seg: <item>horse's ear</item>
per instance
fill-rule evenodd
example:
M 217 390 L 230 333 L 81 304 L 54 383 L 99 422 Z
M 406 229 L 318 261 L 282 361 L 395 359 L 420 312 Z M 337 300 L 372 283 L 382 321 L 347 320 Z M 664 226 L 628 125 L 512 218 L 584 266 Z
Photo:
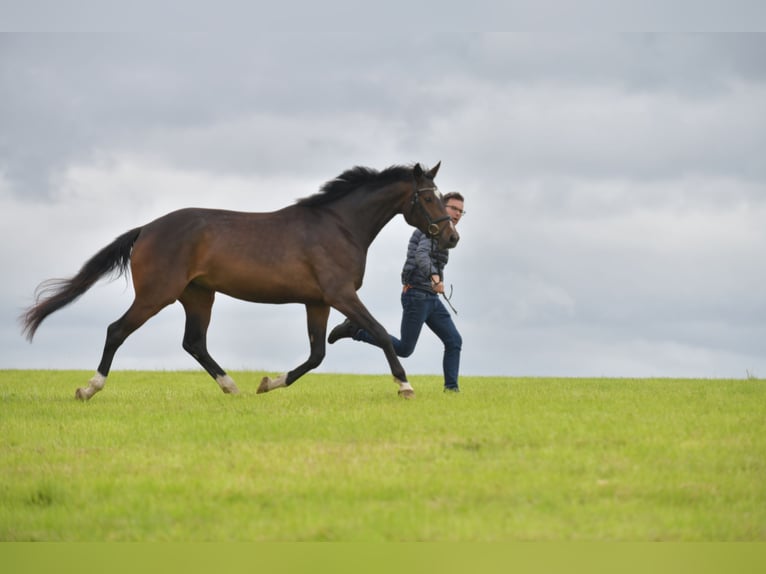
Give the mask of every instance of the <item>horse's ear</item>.
M 440 167 L 441 162 L 440 161 L 426 174 L 429 179 L 433 180 L 438 172 Z
M 416 163 L 413 169 L 414 175 L 416 179 L 420 179 L 423 175 L 423 169 L 419 163 Z

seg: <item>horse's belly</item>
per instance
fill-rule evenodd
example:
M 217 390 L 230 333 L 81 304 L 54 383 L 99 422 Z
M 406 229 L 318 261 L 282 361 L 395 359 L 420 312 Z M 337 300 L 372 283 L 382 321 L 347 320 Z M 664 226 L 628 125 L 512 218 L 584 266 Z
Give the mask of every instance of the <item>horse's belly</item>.
M 315 281 L 303 276 L 281 273 L 278 269 L 267 272 L 253 273 L 228 274 L 220 277 L 200 277 L 196 282 L 209 288 L 235 298 L 252 302 L 271 303 L 310 302 L 323 300 L 322 293 Z

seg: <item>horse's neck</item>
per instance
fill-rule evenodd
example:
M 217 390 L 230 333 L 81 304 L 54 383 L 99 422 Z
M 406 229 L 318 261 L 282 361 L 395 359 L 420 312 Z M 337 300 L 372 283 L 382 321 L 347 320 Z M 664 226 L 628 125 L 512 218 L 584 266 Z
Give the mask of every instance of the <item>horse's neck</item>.
M 405 190 L 398 185 L 392 185 L 381 189 L 359 192 L 338 203 L 333 210 L 343 223 L 366 249 L 390 220 L 397 214 L 402 212 Z

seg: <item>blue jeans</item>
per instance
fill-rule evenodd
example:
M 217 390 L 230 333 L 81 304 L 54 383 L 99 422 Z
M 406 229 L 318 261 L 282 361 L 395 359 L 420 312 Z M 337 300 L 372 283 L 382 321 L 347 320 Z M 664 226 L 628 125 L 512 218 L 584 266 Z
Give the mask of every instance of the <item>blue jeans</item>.
M 457 390 L 462 339 L 449 313 L 436 294 L 417 289 L 411 288 L 402 293 L 401 300 L 403 310 L 399 340 L 391 334 L 391 340 L 396 353 L 400 357 L 409 357 L 414 351 L 424 323 L 437 335 L 444 345 L 443 367 L 445 388 Z M 352 337 L 356 340 L 379 346 L 370 334 L 364 330 L 360 330 Z

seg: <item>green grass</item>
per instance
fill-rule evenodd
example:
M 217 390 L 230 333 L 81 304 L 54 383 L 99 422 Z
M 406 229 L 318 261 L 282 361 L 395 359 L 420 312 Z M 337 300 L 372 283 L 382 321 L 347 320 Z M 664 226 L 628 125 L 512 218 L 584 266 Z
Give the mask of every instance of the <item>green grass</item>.
M 0 371 L 0 540 L 91 541 L 520 541 L 525 540 L 766 541 L 766 383 L 758 380 L 683 380 L 462 378 L 460 395 L 444 395 L 439 377 L 411 377 L 418 397 L 410 402 L 398 398 L 390 376 L 309 375 L 290 388 L 263 395 L 254 393 L 263 373 L 232 373 L 242 392 L 239 396 L 224 395 L 206 374 L 198 372 L 113 372 L 105 389 L 86 404 L 74 400 L 74 390 L 85 383 L 92 373 L 69 371 Z

